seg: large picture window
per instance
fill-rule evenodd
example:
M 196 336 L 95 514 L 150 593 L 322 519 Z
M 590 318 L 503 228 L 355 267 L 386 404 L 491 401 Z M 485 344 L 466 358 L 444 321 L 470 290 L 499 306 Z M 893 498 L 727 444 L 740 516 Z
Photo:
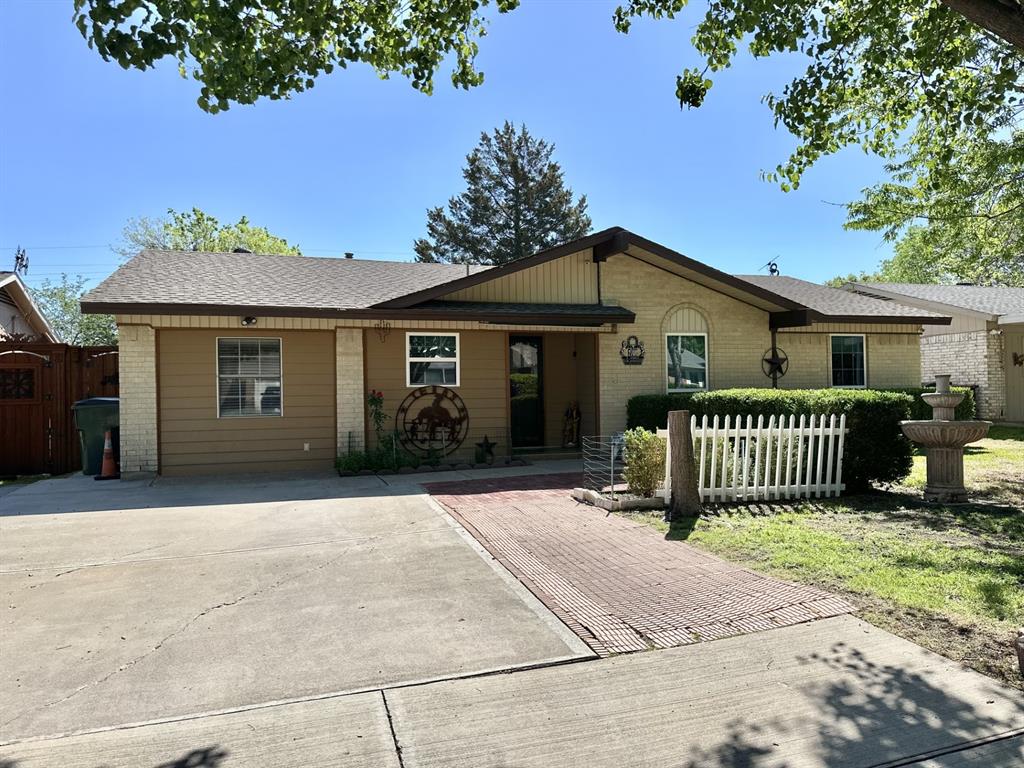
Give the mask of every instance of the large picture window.
M 407 333 L 407 386 L 432 385 L 459 386 L 459 334 L 436 335 Z
M 707 334 L 666 334 L 667 392 L 688 392 L 706 390 L 708 386 L 707 367 Z
M 217 338 L 218 417 L 253 417 L 282 415 L 282 389 L 281 340 L 274 338 Z
M 865 339 L 864 335 L 831 335 L 830 340 L 830 356 L 831 386 L 836 387 L 857 388 L 866 386 L 866 362 Z

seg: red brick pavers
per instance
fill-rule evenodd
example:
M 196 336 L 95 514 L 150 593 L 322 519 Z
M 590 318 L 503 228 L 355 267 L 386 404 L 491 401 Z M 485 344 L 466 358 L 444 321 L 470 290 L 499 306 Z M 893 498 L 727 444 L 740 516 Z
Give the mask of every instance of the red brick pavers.
M 785 626 L 850 612 L 854 608 L 843 600 L 818 589 L 760 575 L 678 541 L 670 541 L 647 526 L 572 500 L 568 490 L 579 483 L 578 475 L 541 475 L 428 484 L 426 489 L 476 537 L 482 545 L 600 655 L 685 644 Z

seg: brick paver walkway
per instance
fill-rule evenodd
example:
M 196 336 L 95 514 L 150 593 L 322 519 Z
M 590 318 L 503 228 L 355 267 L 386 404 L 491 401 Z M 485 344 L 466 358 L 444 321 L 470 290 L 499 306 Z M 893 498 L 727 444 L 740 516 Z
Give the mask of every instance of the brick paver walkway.
M 847 602 L 818 589 L 760 575 L 678 541 L 670 541 L 647 526 L 574 501 L 567 490 L 580 482 L 577 475 L 544 475 L 428 484 L 426 489 L 478 539 L 481 544 L 600 655 L 687 644 L 794 624 L 850 612 L 853 608 Z

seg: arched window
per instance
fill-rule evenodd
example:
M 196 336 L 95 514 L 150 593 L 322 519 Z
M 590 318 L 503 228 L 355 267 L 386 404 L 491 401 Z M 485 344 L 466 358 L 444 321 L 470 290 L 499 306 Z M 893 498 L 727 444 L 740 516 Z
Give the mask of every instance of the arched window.
M 697 308 L 687 305 L 680 305 L 667 312 L 663 326 L 665 344 L 666 392 L 690 392 L 707 390 L 709 385 L 709 351 L 708 347 L 709 331 L 707 319 Z

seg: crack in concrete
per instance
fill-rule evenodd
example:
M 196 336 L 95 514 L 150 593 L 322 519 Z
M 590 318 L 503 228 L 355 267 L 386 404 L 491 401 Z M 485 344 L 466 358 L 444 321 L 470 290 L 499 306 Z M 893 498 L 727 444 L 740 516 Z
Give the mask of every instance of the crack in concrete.
M 38 706 L 27 712 L 23 712 L 8 720 L 0 723 L 0 727 L 4 727 L 28 715 L 48 709 L 68 701 L 84 691 L 101 685 L 115 676 L 130 669 L 161 649 L 166 643 L 186 631 L 202 618 L 219 609 L 235 606 L 249 599 L 274 590 L 288 583 L 320 571 L 336 563 L 348 554 L 347 551 L 331 559 L 318 565 L 300 572 L 283 577 L 268 585 L 244 594 L 236 598 L 208 607 L 189 619 L 183 624 L 160 640 L 151 648 L 98 679 L 81 685 L 66 695 L 58 699 Z

